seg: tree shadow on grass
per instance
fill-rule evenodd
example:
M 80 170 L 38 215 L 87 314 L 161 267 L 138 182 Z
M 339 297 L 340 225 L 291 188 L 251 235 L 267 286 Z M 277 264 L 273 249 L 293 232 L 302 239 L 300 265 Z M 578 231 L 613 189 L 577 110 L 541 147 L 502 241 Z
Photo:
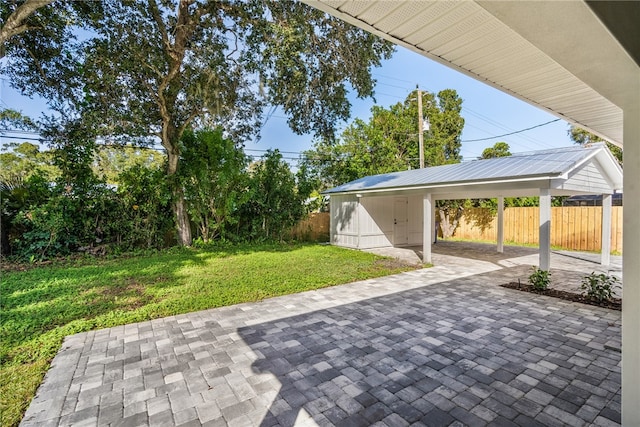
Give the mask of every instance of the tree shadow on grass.
M 85 322 L 87 326 L 80 326 L 80 331 L 91 327 L 92 320 L 111 315 L 115 312 L 128 313 L 123 315 L 129 322 L 145 320 L 176 313 L 168 313 L 172 308 L 162 308 L 163 296 L 183 287 L 188 280 L 181 271 L 186 267 L 205 268 L 209 261 L 262 252 L 282 253 L 292 251 L 300 247 L 295 245 L 265 245 L 256 246 L 238 245 L 204 249 L 174 249 L 160 253 L 110 259 L 96 259 L 94 264 L 49 266 L 13 272 L 3 273 L 0 306 L 3 314 L 0 326 L 3 334 L 3 346 L 18 346 L 38 336 L 75 321 Z M 137 316 L 133 316 L 134 311 L 152 304 L 159 306 Z M 210 307 L 192 307 L 185 303 L 184 312 Z M 114 326 L 105 320 L 97 322 L 96 327 Z

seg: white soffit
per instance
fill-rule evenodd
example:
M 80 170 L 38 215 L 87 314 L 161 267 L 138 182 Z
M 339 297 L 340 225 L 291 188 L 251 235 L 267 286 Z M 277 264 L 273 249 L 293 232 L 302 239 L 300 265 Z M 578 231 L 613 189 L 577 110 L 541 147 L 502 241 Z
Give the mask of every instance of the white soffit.
M 547 8 L 548 3 L 563 3 L 567 14 L 573 8 L 591 17 L 590 25 L 600 22 L 583 2 L 486 2 L 464 1 L 369 1 L 303 0 L 308 4 L 393 42 L 460 71 L 579 126 L 586 128 L 612 142 L 621 145 L 623 140 L 622 109 L 591 87 L 593 82 L 585 83 L 504 22 L 514 15 L 518 15 L 514 26 L 520 25 L 530 17 L 533 21 L 546 19 L 544 12 L 531 16 L 525 14 Z M 586 45 L 574 45 L 572 41 L 567 41 L 566 56 L 571 56 L 573 51 L 591 50 Z M 564 29 L 548 37 L 563 40 Z M 600 57 L 593 57 L 593 63 L 602 62 Z M 616 79 L 609 73 L 608 82 Z

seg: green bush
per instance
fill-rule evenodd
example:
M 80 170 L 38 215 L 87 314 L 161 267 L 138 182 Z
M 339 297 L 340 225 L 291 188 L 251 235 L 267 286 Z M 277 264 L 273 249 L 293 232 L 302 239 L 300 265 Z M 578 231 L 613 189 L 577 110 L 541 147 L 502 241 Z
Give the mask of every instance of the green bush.
M 161 169 L 151 168 L 141 165 L 136 165 L 121 173 L 118 177 L 119 184 L 117 194 L 119 202 L 118 209 L 118 214 L 111 223 L 112 242 L 118 247 L 125 250 L 156 248 L 166 247 L 165 237 L 174 227 L 173 215 L 170 206 L 171 197 L 165 173 Z
M 600 302 L 609 301 L 612 299 L 615 288 L 620 286 L 617 277 L 607 275 L 603 273 L 597 274 L 593 272 L 589 275 L 583 277 L 581 287 L 584 295 L 592 299 Z
M 239 210 L 240 218 L 237 229 L 237 234 L 242 240 L 257 241 L 279 241 L 284 240 L 286 234 L 305 214 L 304 199 L 308 198 L 308 194 L 302 194 L 297 190 L 296 178 L 278 150 L 266 152 L 261 162 L 254 163 L 247 192 L 249 196 L 248 200 Z
M 17 201 L 10 206 L 8 197 L 3 205 L 3 225 L 10 224 L 8 232 L 8 248 L 3 248 L 3 254 L 10 254 L 19 259 L 39 260 L 68 255 L 77 252 L 101 253 L 165 247 L 167 233 L 173 229 L 173 216 L 169 207 L 170 196 L 165 183 L 165 176 L 162 171 L 141 166 L 135 166 L 120 175 L 120 185 L 116 189 L 97 179 L 77 185 L 60 182 L 54 184 L 44 183 L 37 180 L 27 181 L 23 188 L 15 189 L 12 194 Z M 27 195 L 18 199 L 17 195 L 23 193 Z
M 74 186 L 57 184 L 50 186 L 47 200 L 38 203 L 33 201 L 23 207 L 13 221 L 13 225 L 22 229 L 22 234 L 14 239 L 12 243 L 13 254 L 20 258 L 37 259 L 45 259 L 75 252 L 82 247 L 89 247 L 111 241 L 110 229 L 114 220 L 120 217 L 115 214 L 119 202 L 114 191 L 98 181 L 93 185 L 79 188 Z
M 31 176 L 25 179 L 7 180 L 0 179 L 0 214 L 1 254 L 4 256 L 10 256 L 16 253 L 14 242 L 22 237 L 30 229 L 24 227 L 18 218 L 23 210 L 30 205 L 40 205 L 48 200 L 50 192 L 50 187 L 46 178 L 40 171 L 34 171 Z
M 529 282 L 535 290 L 542 291 L 548 289 L 551 279 L 550 280 L 551 272 L 549 271 L 542 270 L 539 268 L 534 266 L 532 267 L 533 271 L 529 278 Z

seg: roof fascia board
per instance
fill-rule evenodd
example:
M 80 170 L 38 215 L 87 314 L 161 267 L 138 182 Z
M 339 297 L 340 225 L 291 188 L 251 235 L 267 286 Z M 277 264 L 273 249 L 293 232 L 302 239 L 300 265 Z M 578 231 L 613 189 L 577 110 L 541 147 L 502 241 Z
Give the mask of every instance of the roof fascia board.
M 606 146 L 602 143 L 598 143 L 599 147 L 594 147 L 589 155 L 575 164 L 572 168 L 568 170 L 559 177 L 566 180 L 589 163 L 592 162 L 608 183 L 614 190 L 622 190 L 622 169 L 615 158 Z
M 549 188 L 550 182 L 559 176 L 543 175 L 545 176 L 536 176 L 521 178 L 517 180 L 506 180 L 480 181 L 479 182 L 467 181 L 445 184 L 419 185 L 400 187 L 377 188 L 367 189 L 356 189 L 352 190 L 322 193 L 322 194 L 335 195 L 380 194 L 399 192 L 429 192 L 426 190 L 432 190 L 432 194 L 437 194 L 438 191 L 442 192 L 471 191 L 475 188 L 486 186 L 498 187 L 496 190 L 498 193 L 500 188 L 514 189 L 515 190 L 526 188 L 526 189 L 535 188 Z
M 590 153 L 585 157 L 579 161 L 569 169 L 559 176 L 559 178 L 568 179 L 572 174 L 580 169 L 585 165 L 590 162 L 593 158 L 597 156 L 600 151 L 605 150 L 602 146 L 601 148 L 590 150 L 589 149 Z
M 623 170 L 617 160 L 608 149 L 603 149 L 598 155 L 596 165 L 604 176 L 608 179 L 612 186 L 616 190 L 622 190 L 623 186 Z
M 620 175 L 620 180 L 617 180 L 612 176 L 611 165 L 604 164 L 600 161 L 594 161 L 594 166 L 603 177 L 612 189 L 613 191 L 622 190 L 622 184 L 621 180 L 623 175 Z

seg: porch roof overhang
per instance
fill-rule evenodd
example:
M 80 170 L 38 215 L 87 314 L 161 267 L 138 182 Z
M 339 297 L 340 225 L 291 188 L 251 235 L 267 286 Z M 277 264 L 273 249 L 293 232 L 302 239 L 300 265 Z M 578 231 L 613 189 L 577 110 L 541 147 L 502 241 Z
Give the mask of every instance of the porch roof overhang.
M 452 199 L 538 196 L 541 189 L 548 189 L 552 196 L 567 196 L 581 194 L 610 194 L 622 191 L 622 170 L 606 147 L 599 144 L 585 148 L 575 146 L 561 149 L 539 151 L 514 155 L 505 157 L 432 167 L 408 171 L 390 173 L 365 177 L 325 191 L 326 195 L 352 194 L 365 196 L 404 195 L 430 193 L 434 199 Z
M 343 20 L 497 88 L 596 134 L 617 145 L 623 145 L 623 110 L 637 102 L 638 70 L 640 59 L 640 2 L 612 1 L 608 2 L 586 1 L 513 1 L 386 1 L 302 0 L 307 3 Z

